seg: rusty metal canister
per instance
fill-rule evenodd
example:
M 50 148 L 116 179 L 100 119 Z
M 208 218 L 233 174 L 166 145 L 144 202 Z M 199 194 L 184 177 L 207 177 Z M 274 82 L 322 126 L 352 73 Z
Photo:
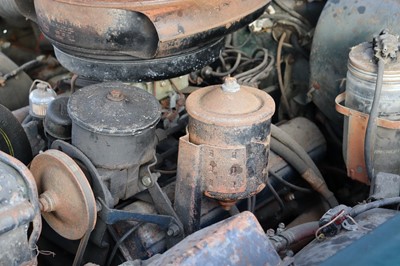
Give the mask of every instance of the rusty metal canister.
M 156 98 L 144 90 L 118 82 L 111 82 L 107 83 L 102 83 L 83 88 L 71 95 L 68 104 L 68 112 L 72 120 L 72 144 L 77 147 L 90 158 L 94 165 L 106 169 L 123 169 L 142 164 L 149 161 L 153 158 L 156 139 L 155 136 L 155 127 L 161 116 L 160 106 Z
M 264 188 L 267 176 L 267 167 L 269 151 L 271 118 L 275 109 L 275 104 L 272 98 L 266 93 L 258 89 L 239 85 L 235 79 L 228 77 L 223 84 L 204 88 L 193 93 L 188 97 L 186 105 L 189 116 L 188 133 L 188 142 L 198 146 L 199 150 L 200 162 L 199 173 L 203 179 L 204 192 L 207 196 L 223 202 L 234 201 L 252 196 Z
M 336 107 L 337 111 L 345 115 L 344 128 L 343 151 L 345 162 L 346 162 L 348 175 L 352 178 L 365 183 L 369 183 L 365 164 L 364 151 L 365 133 L 374 95 L 377 73 L 377 65 L 373 59 L 373 53 L 372 44 L 366 42 L 358 45 L 352 48 L 349 54 L 348 68 L 346 84 L 346 92 L 340 95 L 336 99 Z M 400 137 L 399 133 L 400 125 L 400 62 L 395 62 L 385 66 L 381 96 L 379 102 L 379 112 L 377 122 L 378 127 L 376 133 L 374 151 L 374 168 L 376 173 L 383 171 L 384 172 L 400 174 Z M 345 106 L 339 103 L 344 100 Z

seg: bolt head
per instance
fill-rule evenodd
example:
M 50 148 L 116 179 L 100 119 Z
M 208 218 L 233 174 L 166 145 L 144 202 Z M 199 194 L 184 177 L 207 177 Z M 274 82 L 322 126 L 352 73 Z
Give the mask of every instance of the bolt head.
M 113 90 L 111 90 L 107 95 L 107 99 L 112 100 L 110 101 L 114 101 L 116 102 L 124 100 L 125 96 L 123 95 L 122 91 L 115 89 Z
M 145 176 L 141 179 L 141 183 L 145 186 L 147 187 L 151 186 L 152 182 L 151 178 L 149 176 Z

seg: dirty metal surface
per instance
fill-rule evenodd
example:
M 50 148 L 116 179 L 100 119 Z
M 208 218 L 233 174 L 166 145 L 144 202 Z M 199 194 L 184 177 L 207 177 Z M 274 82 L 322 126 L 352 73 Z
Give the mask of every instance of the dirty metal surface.
M 347 146 L 347 150 L 345 151 L 347 154 L 346 159 L 346 163 L 348 176 L 363 183 L 370 184 L 365 166 L 364 147 L 365 137 L 365 133 L 368 121 L 369 115 L 365 113 L 346 107 L 341 104 L 345 99 L 347 93 L 342 93 L 336 97 L 335 101 L 336 105 L 336 111 L 348 117 L 348 132 L 345 138 Z M 389 129 L 400 129 L 400 121 L 394 121 L 379 117 L 378 116 L 377 121 L 378 127 Z
M 150 265 L 200 265 L 204 264 L 209 265 L 277 265 L 281 262 L 279 257 L 254 215 L 249 212 L 243 212 L 239 214 L 203 229 L 189 236 L 178 244 L 167 251 L 162 255 L 151 260 Z
M 190 94 L 186 102 L 186 107 L 190 116 L 192 121 L 197 120 L 209 125 L 214 124 L 221 127 L 235 127 L 233 128 L 249 127 L 255 124 L 270 120 L 275 110 L 275 104 L 273 99 L 266 93 L 258 89 L 246 86 L 240 86 L 240 90 L 233 92 L 227 92 L 222 89 L 220 84 L 200 89 Z M 201 140 L 197 140 L 191 137 L 191 141 L 195 143 L 201 142 Z M 191 131 L 190 123 L 189 125 L 189 131 Z
M 0 151 L 0 251 L 0 265 L 15 265 L 26 264 L 37 265 L 36 252 L 36 243 L 39 237 L 41 230 L 41 220 L 37 192 L 34 179 L 27 167 L 16 159 Z M 32 222 L 32 230 L 29 237 L 28 228 Z
M 226 78 L 224 84 L 204 88 L 196 91 L 189 96 L 186 103 L 186 108 L 189 115 L 188 136 L 181 139 L 181 145 L 195 145 L 200 162 L 198 175 L 204 185 L 203 189 L 206 195 L 221 201 L 233 201 L 251 196 L 259 192 L 265 186 L 266 168 L 268 161 L 271 118 L 275 109 L 275 104 L 272 98 L 266 93 L 254 88 L 239 85 L 235 78 Z M 186 140 L 190 142 L 185 144 Z
M 247 198 L 256 194 L 264 188 L 267 177 L 267 168 L 269 152 L 271 118 L 276 108 L 273 99 L 266 93 L 257 89 L 239 85 L 235 78 L 226 78 L 224 84 L 203 88 L 192 93 L 186 101 L 186 108 L 189 115 L 188 134 L 180 139 L 178 157 L 177 182 L 175 197 L 175 208 L 185 227 L 185 231 L 189 234 L 199 228 L 201 198 L 203 194 L 220 202 L 227 210 L 237 200 Z
M 337 95 L 344 91 L 343 80 L 346 76 L 349 49 L 354 46 L 362 42 L 370 41 L 372 37 L 386 27 L 396 32 L 400 32 L 399 21 L 400 15 L 399 2 L 396 0 L 384 0 L 380 1 L 372 0 L 344 1 L 346 0 L 328 0 L 322 12 L 315 31 L 310 58 L 310 68 L 311 74 L 310 83 L 315 89 L 312 100 L 329 119 L 340 134 L 343 119 L 335 110 L 334 100 Z
M 354 242 L 361 238 L 361 237 L 372 233 L 374 229 L 396 215 L 397 212 L 393 210 L 383 209 L 372 209 L 357 216 L 355 219 L 359 225 L 358 229 L 354 231 L 348 231 L 342 230 L 340 233 L 333 237 L 327 238 L 321 241 L 315 240 L 313 241 L 298 253 L 295 256 L 295 265 L 305 265 L 309 266 L 314 265 L 319 265 L 329 258 L 337 253 L 341 250 L 345 249 Z M 341 264 L 332 264 L 336 266 Z
M 205 0 L 197 1 L 191 0 L 169 1 L 93 1 L 79 0 L 69 1 L 35 0 L 35 6 L 39 24 L 42 31 L 55 47 L 55 54 L 62 65 L 74 73 L 96 80 L 149 81 L 165 79 L 189 73 L 193 70 L 198 69 L 216 60 L 223 45 L 222 37 L 250 23 L 262 14 L 268 1 L 254 0 L 226 1 L 220 0 L 211 2 Z
M 130 221 L 123 221 L 113 225 L 116 233 L 116 240 L 120 239 L 123 235 L 135 226 L 139 226 L 120 246 L 120 250 L 126 260 L 133 260 L 138 258 L 145 259 L 150 257 L 158 253 L 164 252 L 166 248 L 166 233 L 158 225 L 149 223 L 139 224 L 138 222 Z M 157 213 L 154 206 L 148 203 L 141 201 L 137 201 L 123 208 L 124 210 L 138 213 L 155 214 Z
M 202 43 L 217 39 L 227 33 L 235 30 L 249 23 L 260 15 L 269 1 L 256 0 L 250 1 L 242 0 L 238 1 L 228 0 L 208 1 L 204 0 L 196 1 L 192 0 L 158 1 L 92 1 L 82 0 L 62 1 L 36 0 L 35 5 L 41 27 L 44 33 L 59 44 L 79 44 L 82 48 L 86 48 L 101 49 L 105 47 L 111 51 L 118 51 L 118 54 L 125 54 L 143 58 L 163 57 L 182 50 L 198 46 Z M 97 17 L 103 17 L 99 21 Z M 97 44 L 94 40 L 98 40 Z
M 147 92 L 139 88 L 127 85 L 120 82 L 108 82 L 85 87 L 73 94 L 70 98 L 68 105 L 68 112 L 72 120 L 72 144 L 77 147 L 88 156 L 95 166 L 111 170 L 117 170 L 137 167 L 142 164 L 150 161 L 153 157 L 155 142 L 155 127 L 161 117 L 161 111 L 160 104 L 154 96 Z M 111 97 L 111 92 L 117 95 L 114 101 Z M 110 146 L 117 152 L 110 153 Z M 100 108 L 103 112 L 98 112 Z
M 89 229 L 92 230 L 96 222 L 96 211 L 91 207 L 96 205 L 92 190 L 84 174 L 77 164 L 68 156 L 63 152 L 56 150 L 48 150 L 36 156 L 32 162 L 30 169 L 35 179 L 38 189 L 41 209 L 43 217 L 52 228 L 60 235 L 68 239 L 74 240 L 82 238 Z

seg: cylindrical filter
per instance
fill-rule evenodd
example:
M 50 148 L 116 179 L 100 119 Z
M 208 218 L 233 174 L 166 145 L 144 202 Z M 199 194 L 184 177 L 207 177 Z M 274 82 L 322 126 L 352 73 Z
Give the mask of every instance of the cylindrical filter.
M 268 161 L 271 118 L 275 109 L 274 101 L 268 94 L 258 89 L 239 85 L 234 78 L 227 78 L 222 86 L 212 86 L 198 90 L 188 97 L 186 105 L 189 116 L 188 134 L 189 142 L 199 146 L 202 159 L 202 165 L 200 173 L 204 178 L 204 191 L 207 196 L 222 201 L 233 201 L 254 195 L 264 188 L 267 175 L 266 169 Z
M 374 55 L 371 43 L 363 43 L 352 48 L 350 52 L 349 57 L 346 85 L 346 93 L 338 96 L 336 100 L 336 106 L 338 111 L 345 115 L 343 149 L 344 158 L 347 166 L 348 175 L 352 178 L 365 183 L 369 183 L 367 172 L 365 165 L 364 150 L 365 134 L 369 115 L 374 97 L 377 74 L 377 65 L 374 60 Z M 379 112 L 377 122 L 378 126 L 375 138 L 374 154 L 373 156 L 375 173 L 384 172 L 400 174 L 400 135 L 399 137 L 400 122 L 396 122 L 400 119 L 400 63 L 394 62 L 385 66 L 381 96 L 379 100 Z M 345 106 L 340 105 L 341 100 L 345 100 Z
M 155 144 L 155 127 L 161 116 L 160 106 L 156 98 L 144 90 L 117 82 L 97 84 L 83 88 L 73 94 L 68 103 L 68 111 L 72 121 L 72 144 L 77 147 L 88 156 L 96 167 L 107 169 L 124 169 L 150 161 L 153 157 Z

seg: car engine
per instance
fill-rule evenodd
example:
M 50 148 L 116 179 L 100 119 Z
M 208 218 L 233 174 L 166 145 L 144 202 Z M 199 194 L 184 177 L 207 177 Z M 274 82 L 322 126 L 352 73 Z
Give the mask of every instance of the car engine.
M 376 1 L 370 0 L 215 0 L 146 0 L 0 0 L 0 265 L 127 265 L 396 265 L 400 260 L 397 250 L 400 245 L 397 229 L 400 224 L 400 103 L 400 2 L 395 0 Z

